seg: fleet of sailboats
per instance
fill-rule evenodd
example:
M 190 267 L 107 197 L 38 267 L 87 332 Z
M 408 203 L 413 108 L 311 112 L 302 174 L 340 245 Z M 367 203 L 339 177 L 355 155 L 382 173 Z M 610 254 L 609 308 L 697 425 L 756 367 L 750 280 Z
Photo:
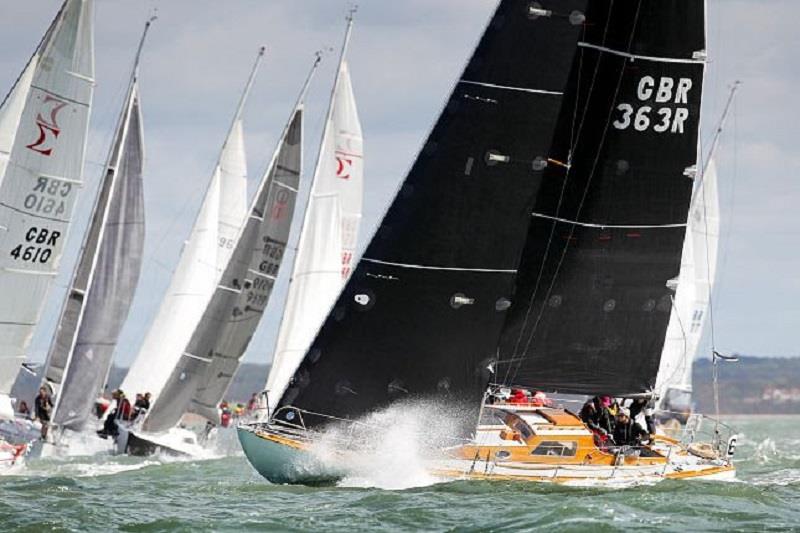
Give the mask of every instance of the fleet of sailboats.
M 195 434 L 175 427 L 185 413 L 193 413 L 214 424 L 219 424 L 219 405 L 237 369 L 268 303 L 286 249 L 300 181 L 302 153 L 303 104 L 306 92 L 320 60 L 319 54 L 315 59 L 268 167 L 262 178 L 248 213 L 248 219 L 233 240 L 232 252 L 214 291 L 189 339 L 180 359 L 144 419 L 140 429 L 130 429 L 119 441 L 120 448 L 134 454 L 148 454 L 160 448 L 166 451 L 197 455 Z
M 139 43 L 126 95 L 80 251 L 45 364 L 43 385 L 48 387 L 55 396 L 49 435 L 51 442 L 60 441 L 65 430 L 81 431 L 90 419 L 97 394 L 105 385 L 119 334 L 125 322 L 138 282 L 142 261 L 145 227 L 143 183 L 144 145 L 138 75 L 140 56 L 151 21 L 147 21 Z
M 452 442 L 428 468 L 440 478 L 599 482 L 607 479 L 730 478 L 732 449 L 718 436 L 699 453 L 693 444 L 662 435 L 633 450 L 603 447 L 582 420 L 561 406 L 505 403 L 497 391 L 520 386 L 549 393 L 647 398 L 664 411 L 690 412 L 691 369 L 711 303 L 719 236 L 719 209 L 713 144 L 707 165 L 699 163 L 699 121 L 706 60 L 705 0 L 606 4 L 575 0 L 535 3 L 501 0 L 418 157 L 360 258 L 356 258 L 364 192 L 364 141 L 347 57 L 354 12 L 348 18 L 304 213 L 294 217 L 301 184 L 306 94 L 322 57 L 317 54 L 249 205 L 243 112 L 266 48 L 259 49 L 197 214 L 159 308 L 120 389 L 129 394 L 151 393 L 150 407 L 131 423 L 119 423 L 116 452 L 201 454 L 220 419 L 220 405 L 267 308 L 288 247 L 293 218 L 301 225 L 266 388 L 266 418 L 238 425 L 237 432 L 247 458 L 262 475 L 276 483 L 333 481 L 344 475 L 336 460 L 354 451 L 340 443 L 332 457 L 316 458 L 312 450 L 330 428 L 350 427 L 359 417 L 412 399 L 430 401 L 462 414 Z M 0 107 L 0 340 L 0 420 L 15 418 L 10 394 L 59 265 L 82 178 L 94 82 L 92 0 L 67 0 Z M 97 395 L 105 388 L 115 348 L 138 284 L 144 245 L 144 149 L 138 66 L 152 18 L 142 32 L 111 146 L 44 367 L 42 382 L 54 395 L 49 443 L 89 427 Z M 29 449 L 0 441 L 0 464 L 13 463 Z

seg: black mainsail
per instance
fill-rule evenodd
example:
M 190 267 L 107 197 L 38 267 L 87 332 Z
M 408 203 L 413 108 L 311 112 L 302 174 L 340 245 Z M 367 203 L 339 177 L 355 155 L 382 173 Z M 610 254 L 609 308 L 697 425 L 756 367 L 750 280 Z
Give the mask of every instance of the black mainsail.
M 353 417 L 402 398 L 446 393 L 477 405 L 490 374 L 489 370 L 514 292 L 514 283 L 533 203 L 542 180 L 578 40 L 583 32 L 584 0 L 533 3 L 516 0 L 502 0 L 417 159 L 278 405 L 302 410 L 306 427 L 325 421 L 308 413 Z M 286 409 L 276 412 L 278 419 L 295 420 L 295 410 Z
M 704 0 L 619 0 L 590 3 L 586 13 L 586 34 L 575 59 L 550 157 L 565 164 L 548 165 L 532 213 L 513 306 L 509 311 L 500 347 L 497 381 L 568 393 L 627 395 L 648 393 L 654 387 L 674 293 L 667 283 L 678 275 L 697 155 L 701 97 L 705 58 Z

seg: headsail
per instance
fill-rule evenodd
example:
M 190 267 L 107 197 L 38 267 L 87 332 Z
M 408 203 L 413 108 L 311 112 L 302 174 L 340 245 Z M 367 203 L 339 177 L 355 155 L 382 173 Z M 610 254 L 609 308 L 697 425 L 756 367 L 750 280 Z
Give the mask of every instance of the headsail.
M 697 166 L 698 131 L 705 58 L 704 0 L 645 0 L 587 4 L 586 29 L 567 87 L 558 132 L 534 207 L 514 298 L 503 335 L 496 380 L 507 383 L 521 383 L 547 391 L 624 396 L 653 392 L 673 298 L 671 280 L 678 275 L 691 193 Z
M 122 390 L 129 394 L 151 392 L 156 400 L 163 394 L 170 397 L 173 393 L 164 391 L 170 376 L 178 363 L 212 295 L 233 250 L 236 235 L 246 216 L 246 160 L 242 135 L 241 114 L 263 53 L 262 48 L 252 69 L 224 144 L 189 239 L 185 244 L 167 292 L 139 352 L 121 386 Z
M 336 299 L 350 273 L 357 242 L 363 195 L 363 139 L 347 63 L 345 59 L 352 23 L 352 15 L 348 23 L 338 69 L 332 92 L 320 149 L 299 239 L 298 250 L 294 260 L 288 295 L 278 334 L 270 373 L 266 387 L 272 397 L 279 398 Z
M 171 375 L 162 401 L 155 401 L 142 427 L 149 431 L 162 431 L 174 426 L 185 412 L 194 412 L 218 424 L 218 407 L 235 373 L 268 303 L 287 246 L 301 173 L 303 104 L 305 94 L 319 61 L 318 56 L 309 74 L 250 208 L 250 214 L 235 243 L 232 257 L 179 363 Z
M 57 272 L 76 197 L 81 184 L 86 140 L 94 82 L 94 72 L 91 0 L 66 0 L 60 14 L 42 45 L 18 124 L 6 170 L 0 185 L 0 292 L 3 296 L 0 308 L 0 412 L 7 417 L 10 406 L 7 396 L 19 371 L 49 288 Z
M 526 2 L 503 0 L 498 7 L 413 166 L 279 403 L 305 411 L 303 422 L 310 427 L 327 421 L 309 412 L 351 418 L 398 399 L 443 393 L 477 407 L 489 376 L 489 367 L 513 292 L 515 275 L 527 228 L 532 200 L 542 179 L 542 164 L 547 158 L 569 70 L 581 30 L 583 1 L 564 1 L 548 16 L 541 16 Z M 286 409 L 275 413 L 281 420 L 297 420 L 294 410 Z
M 662 405 L 670 405 L 674 408 L 689 408 L 691 404 L 690 395 L 692 388 L 692 367 L 701 340 L 715 277 L 719 239 L 719 206 L 716 165 L 712 158 L 695 195 L 696 200 L 690 211 L 676 293 L 669 322 L 657 380 L 656 391 Z
M 144 151 L 138 81 L 139 58 L 151 21 L 147 21 L 139 43 L 127 92 L 83 243 L 50 348 L 44 379 L 58 395 L 51 421 L 58 426 L 78 430 L 82 428 L 109 372 L 117 339 L 127 317 L 137 285 L 141 268 L 145 231 L 143 182 L 142 178 Z

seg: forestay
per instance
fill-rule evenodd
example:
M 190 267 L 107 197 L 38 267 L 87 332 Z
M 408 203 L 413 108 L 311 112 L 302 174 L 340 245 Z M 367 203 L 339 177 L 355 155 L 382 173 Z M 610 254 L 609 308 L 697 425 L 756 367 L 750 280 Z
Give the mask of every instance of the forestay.
M 338 70 L 332 93 L 327 117 L 293 267 L 287 299 L 279 330 L 269 376 L 266 388 L 272 398 L 279 398 L 336 299 L 350 273 L 360 225 L 363 194 L 363 138 L 345 54 L 353 20 L 349 19 Z
M 56 426 L 77 430 L 83 427 L 107 377 L 119 334 L 127 317 L 138 282 L 141 268 L 145 233 L 145 221 L 142 173 L 143 169 L 144 150 L 138 81 L 138 64 L 144 40 L 151 22 L 147 21 L 138 47 L 128 90 L 114 135 L 109 155 L 79 256 L 50 348 L 44 379 L 56 391 L 57 397 L 51 420 Z
M 622 396 L 652 393 L 671 311 L 673 294 L 670 281 L 678 275 L 697 157 L 698 130 L 705 58 L 704 4 L 702 0 L 629 0 L 588 3 L 585 30 L 564 97 L 557 134 L 534 206 L 514 298 L 501 341 L 497 380 L 557 392 Z
M 156 399 L 163 393 L 170 375 L 176 366 L 211 297 L 224 268 L 231 256 L 235 237 L 246 215 L 247 180 L 246 175 L 246 157 L 243 137 L 241 113 L 256 71 L 257 62 L 249 78 L 210 181 L 189 238 L 185 243 L 168 289 L 139 351 L 121 386 L 122 390 L 129 394 L 151 392 Z
M 92 4 L 91 0 L 67 0 L 54 24 L 40 47 L 25 101 L 18 119 L 10 108 L 4 112 L 5 124 L 19 123 L 15 135 L 3 134 L 3 142 L 13 142 L 0 190 L 0 292 L 3 296 L 0 307 L 0 412 L 4 416 L 11 415 L 8 394 L 18 373 L 52 281 L 56 275 L 78 191 L 81 186 L 85 147 L 94 82 L 93 51 Z M 12 102 L 23 95 L 19 92 L 12 95 Z M 16 90 L 25 91 L 23 81 Z
M 690 211 L 676 293 L 669 322 L 657 380 L 656 391 L 662 405 L 666 407 L 682 408 L 691 406 L 689 396 L 692 389 L 692 363 L 697 355 L 711 299 L 716 269 L 719 240 L 719 202 L 715 161 L 711 159 L 702 180 L 698 184 L 694 193 L 695 201 Z
M 514 288 L 515 275 L 528 224 L 532 199 L 542 180 L 542 162 L 547 159 L 565 84 L 581 30 L 583 1 L 561 1 L 552 16 L 538 16 L 525 1 L 502 0 L 418 157 L 281 399 L 280 406 L 305 410 L 302 423 L 311 427 L 327 421 L 308 412 L 343 417 L 355 417 L 396 400 L 431 395 L 450 398 L 472 409 L 479 405 Z M 299 422 L 295 410 L 287 409 L 275 413 L 278 419 Z

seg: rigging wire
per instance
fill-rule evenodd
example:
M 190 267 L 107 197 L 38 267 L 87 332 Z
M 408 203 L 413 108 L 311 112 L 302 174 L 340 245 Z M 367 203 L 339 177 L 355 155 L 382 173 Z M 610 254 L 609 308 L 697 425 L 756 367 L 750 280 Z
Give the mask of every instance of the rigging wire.
M 555 212 L 556 216 L 560 213 L 566 190 L 571 174 L 571 162 L 573 154 L 581 135 L 596 82 L 599 69 L 599 60 L 595 67 L 584 104 L 579 125 L 575 134 L 575 127 L 580 99 L 580 75 L 582 68 L 578 69 L 578 77 L 576 83 L 575 106 L 573 114 L 568 162 Z M 535 285 L 516 341 L 512 353 L 511 360 L 519 361 L 514 369 L 514 376 L 511 380 L 515 379 L 524 357 L 518 358 L 520 344 L 524 336 L 542 279 L 544 275 L 544 271 L 556 231 L 557 222 L 553 221 Z M 612 0 L 605 26 L 602 43 L 605 44 L 611 19 Z M 582 67 L 585 52 L 585 48 L 580 48 L 579 66 Z M 507 383 L 513 366 L 509 365 L 506 369 L 506 373 L 503 381 Z M 585 38 L 586 27 L 584 23 L 582 37 Z
M 711 292 L 710 259 L 706 194 L 704 179 L 723 130 L 724 124 L 741 82 L 737 80 L 733 83 L 721 118 L 715 133 L 707 159 L 704 166 L 700 184 L 703 204 L 704 233 L 706 253 L 706 279 L 709 320 L 709 328 L 711 341 L 712 359 L 712 373 L 715 416 L 715 425 L 713 447 L 719 451 L 721 442 L 720 443 L 719 419 L 720 415 L 719 404 L 719 390 L 718 379 L 719 375 L 718 360 L 736 360 L 735 357 L 724 356 L 717 352 L 714 319 L 714 307 Z
M 576 211 L 576 220 L 582 211 L 597 168 L 613 114 L 625 72 L 624 63 L 621 68 L 604 127 L 584 189 Z M 561 255 L 541 305 L 539 313 L 526 343 L 524 353 L 528 352 L 532 343 L 545 311 L 546 303 L 554 287 L 569 248 L 569 244 L 574 234 L 576 226 L 573 225 L 570 230 L 569 237 L 565 242 Z M 631 30 L 628 40 L 627 52 L 631 50 L 636 32 L 641 8 L 641 0 L 637 5 L 636 11 L 633 18 Z M 604 45 L 610 24 L 610 16 L 614 6 L 613 0 L 609 7 L 609 18 L 605 30 L 603 43 Z M 591 96 L 591 88 L 587 97 L 585 113 L 587 113 Z M 515 380 L 522 363 L 518 363 L 515 369 L 513 378 Z M 536 301 L 532 297 L 531 304 Z M 547 259 L 545 255 L 543 262 Z

